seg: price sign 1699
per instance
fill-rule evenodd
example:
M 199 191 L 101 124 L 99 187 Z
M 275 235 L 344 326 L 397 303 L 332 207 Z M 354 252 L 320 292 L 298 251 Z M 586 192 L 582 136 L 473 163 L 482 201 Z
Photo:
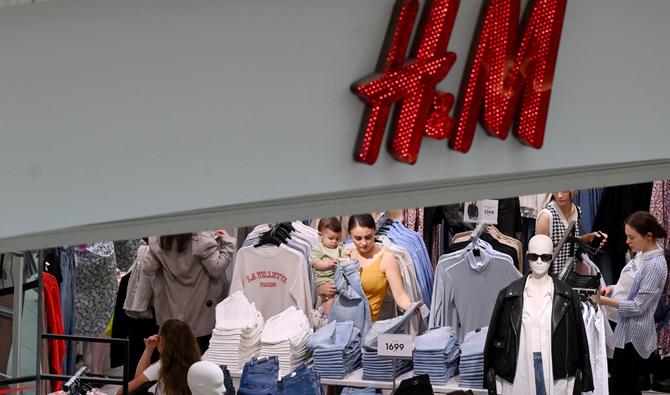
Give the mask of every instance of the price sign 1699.
M 378 356 L 382 357 L 402 359 L 410 358 L 411 360 L 413 348 L 413 337 L 409 335 L 380 335 L 378 339 Z

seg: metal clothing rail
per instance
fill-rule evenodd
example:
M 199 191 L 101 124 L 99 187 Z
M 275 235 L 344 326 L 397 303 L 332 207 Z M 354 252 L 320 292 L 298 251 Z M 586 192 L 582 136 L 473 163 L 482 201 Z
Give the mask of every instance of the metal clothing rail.
M 128 395 L 129 369 L 129 340 L 125 339 L 78 336 L 42 333 L 44 308 L 43 301 L 43 269 L 40 265 L 38 272 L 37 286 L 38 290 L 37 300 L 38 306 L 36 338 L 36 374 L 19 377 L 20 357 L 21 321 L 20 317 L 15 316 L 13 322 L 13 346 L 15 351 L 12 358 L 14 370 L 12 378 L 0 377 L 0 385 L 12 385 L 29 382 L 36 382 L 36 393 L 40 393 L 41 381 L 48 380 L 69 381 L 73 376 L 42 373 L 41 356 L 43 351 L 42 340 L 46 339 L 70 341 L 76 341 L 125 345 L 123 349 L 124 369 L 122 378 L 116 377 L 105 378 L 101 377 L 83 376 L 79 380 L 99 384 L 118 384 L 122 386 L 124 395 Z M 22 312 L 24 284 L 20 280 L 14 287 L 14 312 Z M 21 258 L 20 264 L 14 266 L 14 278 L 23 279 L 24 261 L 23 254 L 10 253 L 11 260 L 17 257 Z
M 41 335 L 42 339 L 90 342 L 95 343 L 120 344 L 124 345 L 123 350 L 123 356 L 124 360 L 122 377 L 103 377 L 87 376 L 81 375 L 84 373 L 81 368 L 74 376 L 49 374 L 39 374 L 39 379 L 44 380 L 50 380 L 69 381 L 73 379 L 78 379 L 83 382 L 87 382 L 97 384 L 117 384 L 123 386 L 123 394 L 128 394 L 129 370 L 129 340 L 117 338 L 103 338 L 83 336 L 78 336 L 54 334 L 45 333 Z

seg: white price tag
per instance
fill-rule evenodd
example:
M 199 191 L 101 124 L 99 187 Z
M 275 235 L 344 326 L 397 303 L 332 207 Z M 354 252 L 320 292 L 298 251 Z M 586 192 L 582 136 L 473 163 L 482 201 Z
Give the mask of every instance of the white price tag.
M 474 202 L 465 202 L 464 213 L 464 222 L 469 223 L 497 224 L 498 210 L 498 200 L 487 199 Z
M 412 359 L 414 337 L 410 335 L 396 334 L 387 334 L 378 336 L 378 351 L 377 353 L 379 357 L 383 357 L 401 359 Z
M 424 304 L 420 306 L 420 312 L 423 319 L 427 319 L 429 317 L 430 313 L 430 311 L 428 307 Z

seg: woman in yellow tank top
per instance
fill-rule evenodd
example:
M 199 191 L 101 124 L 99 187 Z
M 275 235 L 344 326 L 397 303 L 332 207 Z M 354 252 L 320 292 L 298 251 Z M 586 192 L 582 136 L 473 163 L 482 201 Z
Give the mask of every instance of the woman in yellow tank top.
M 394 257 L 380 246 L 375 243 L 375 222 L 370 214 L 353 215 L 349 220 L 348 231 L 354 243 L 355 248 L 351 252 L 351 258 L 357 259 L 361 266 L 361 280 L 363 289 L 367 297 L 370 307 L 372 322 L 377 320 L 382 304 L 389 286 L 396 304 L 402 311 L 407 309 L 412 303 L 404 288 L 403 281 L 398 264 Z

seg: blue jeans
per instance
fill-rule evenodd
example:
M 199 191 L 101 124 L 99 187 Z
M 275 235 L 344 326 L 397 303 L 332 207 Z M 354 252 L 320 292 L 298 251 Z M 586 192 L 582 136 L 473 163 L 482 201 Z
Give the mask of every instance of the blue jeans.
M 238 391 L 238 395 L 279 395 L 278 380 L 278 358 L 274 355 L 273 357 L 260 359 L 254 358 L 245 365 L 240 382 L 240 387 Z
M 75 327 L 74 296 L 75 298 L 75 270 L 74 247 L 69 247 L 59 248 L 59 262 L 62 279 L 60 286 L 61 309 L 64 332 L 65 335 L 74 335 Z M 75 373 L 76 358 L 75 341 L 66 341 L 66 356 L 63 361 L 63 374 L 72 375 Z
M 546 388 L 544 380 L 543 368 L 542 361 L 542 354 L 539 352 L 534 352 L 533 355 L 534 365 L 535 379 L 536 395 L 546 395 Z
M 295 371 L 283 377 L 280 386 L 280 395 L 320 395 L 321 391 L 320 380 L 318 375 L 312 368 L 308 368 L 302 363 Z

